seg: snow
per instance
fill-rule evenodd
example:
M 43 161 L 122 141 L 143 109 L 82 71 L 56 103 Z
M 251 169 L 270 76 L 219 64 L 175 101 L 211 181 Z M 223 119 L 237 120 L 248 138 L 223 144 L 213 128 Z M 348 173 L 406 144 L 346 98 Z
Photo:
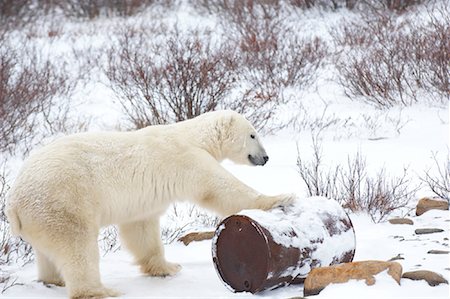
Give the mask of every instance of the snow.
M 292 97 L 302 97 L 301 105 L 286 108 L 284 112 L 297 116 L 296 126 L 262 138 L 270 160 L 265 167 L 252 167 L 235 165 L 228 161 L 223 162 L 223 166 L 248 185 L 265 194 L 294 193 L 300 198 L 306 198 L 306 190 L 298 173 L 296 164 L 298 152 L 306 159 L 312 155 L 312 136 L 320 130 L 325 166 L 345 165 L 348 157 L 360 151 L 367 160 L 369 170 L 375 172 L 385 166 L 390 176 L 401 172 L 407 166 L 416 176 L 412 183 L 419 183 L 418 177 L 434 166 L 433 153 L 442 161 L 449 153 L 449 121 L 450 107 L 417 104 L 404 108 L 395 107 L 388 110 L 378 110 L 367 104 L 350 101 L 336 84 L 329 81 L 329 73 L 325 70 L 318 80 L 316 89 L 311 91 L 291 91 Z M 159 278 L 143 276 L 129 254 L 124 249 L 101 256 L 100 270 L 103 283 L 122 292 L 124 298 L 217 298 L 285 298 L 303 296 L 303 284 L 292 285 L 256 294 L 231 292 L 222 282 L 215 270 L 212 260 L 211 241 L 194 242 L 187 246 L 177 242 L 165 245 L 166 257 L 169 261 L 181 263 L 183 270 L 173 277 Z M 374 223 L 367 214 L 349 214 L 355 231 L 356 247 L 354 261 L 373 260 L 388 260 L 399 255 L 403 271 L 430 270 L 439 273 L 450 281 L 450 263 L 448 254 L 428 254 L 429 249 L 449 250 L 450 211 L 430 211 L 415 217 L 413 207 L 416 202 L 411 202 L 410 211 L 400 211 L 391 216 L 407 216 L 414 221 L 414 225 L 393 225 L 387 222 Z M 449 285 L 429 286 L 426 282 L 402 279 L 400 287 L 386 272 L 377 275 L 375 286 L 367 286 L 364 281 L 351 281 L 347 283 L 330 285 L 314 298 L 450 298 Z M 112 105 L 113 94 L 102 83 L 91 82 L 80 91 L 75 99 L 79 114 L 88 116 L 94 120 L 89 130 L 113 129 L 119 126 L 121 115 L 117 105 Z M 32 263 L 22 267 L 17 264 L 2 266 L 1 270 L 10 273 L 15 284 L 7 289 L 0 298 L 53 298 L 66 296 L 66 288 L 52 286 L 48 287 L 37 281 L 36 265 Z M 88 44 L 94 42 L 93 46 L 101 47 L 111 31 L 118 29 L 113 18 L 94 21 L 74 38 L 53 42 L 50 46 L 58 55 L 65 52 L 66 43 Z M 339 21 L 338 15 L 324 16 L 313 11 L 297 25 L 299 31 L 315 30 L 318 35 L 325 36 L 329 28 Z M 194 14 L 188 8 L 176 14 L 163 17 L 179 23 L 181 27 L 197 24 L 199 16 Z M 442 228 L 444 232 L 418 236 L 413 231 L 418 228 Z M 332 241 L 321 249 L 325 257 L 332 249 L 341 250 Z M 169 226 L 185 227 L 185 223 L 173 224 L 174 220 L 166 215 L 162 223 Z M 81 30 L 80 24 L 70 24 L 64 26 L 64 32 Z M 433 194 L 424 187 L 417 192 L 416 201 L 422 196 Z M 203 26 L 213 28 L 218 21 L 208 17 Z M 21 162 L 14 160 L 10 172 L 13 176 Z M 278 222 L 279 229 L 283 229 L 283 222 Z M 98 31 L 109 33 L 99 36 Z M 255 212 L 245 212 L 257 217 Z M 6 286 L 0 283 L 0 291 Z
M 297 200 L 292 206 L 276 208 L 269 212 L 258 210 L 244 210 L 238 214 L 247 216 L 269 231 L 274 242 L 287 248 L 292 247 L 301 249 L 308 248 L 312 250 L 308 258 L 319 261 L 322 266 L 330 266 L 334 258 L 339 258 L 346 253 L 355 249 L 355 236 L 352 228 L 345 225 L 340 221 L 348 221 L 349 219 L 342 207 L 334 200 L 321 197 L 311 197 Z M 280 277 L 291 275 L 295 278 L 296 276 L 305 277 L 310 269 L 300 262 L 297 266 L 286 270 L 286 275 L 281 274 Z M 330 226 L 328 230 L 325 224 L 328 220 L 336 226 Z M 319 240 L 319 244 L 313 244 Z
M 132 264 L 132 258 L 125 250 L 111 253 L 101 258 L 101 267 L 102 279 L 105 285 L 116 289 L 123 293 L 123 298 L 185 298 L 189 297 L 202 298 L 288 298 L 303 295 L 303 285 L 293 285 L 253 295 L 249 293 L 233 293 L 223 285 L 214 268 L 211 253 L 211 241 L 202 241 L 185 246 L 181 243 L 174 243 L 165 247 L 167 260 L 181 263 L 183 269 L 175 277 L 159 278 L 146 277 L 140 274 L 137 266 Z M 387 260 L 399 254 L 405 259 L 396 261 L 403 265 L 403 272 L 421 269 L 430 270 L 440 273 L 449 281 L 449 264 L 448 255 L 431 255 L 425 253 L 431 249 L 439 249 L 448 250 L 448 246 L 442 245 L 444 238 L 448 238 L 450 219 L 447 211 L 430 211 L 418 217 L 411 217 L 416 225 L 392 225 L 388 223 L 375 224 L 365 215 L 350 214 L 356 233 L 356 250 L 355 261 L 379 259 Z M 376 278 L 376 285 L 368 286 L 362 281 L 351 281 L 345 284 L 330 285 L 318 295 L 310 298 L 348 298 L 350 289 L 352 297 L 377 298 L 449 298 L 449 285 L 442 285 L 431 287 L 425 282 L 402 279 L 400 287 L 387 273 L 380 273 Z M 8 267 L 7 270 L 16 271 L 17 283 L 22 284 L 10 288 L 0 297 L 9 298 L 27 297 L 38 298 L 66 297 L 65 287 L 47 287 L 36 281 L 36 268 L 34 264 L 29 264 L 22 268 Z M 419 236 L 413 234 L 416 228 L 429 226 L 446 229 L 443 233 Z M 397 236 L 404 236 L 404 240 Z

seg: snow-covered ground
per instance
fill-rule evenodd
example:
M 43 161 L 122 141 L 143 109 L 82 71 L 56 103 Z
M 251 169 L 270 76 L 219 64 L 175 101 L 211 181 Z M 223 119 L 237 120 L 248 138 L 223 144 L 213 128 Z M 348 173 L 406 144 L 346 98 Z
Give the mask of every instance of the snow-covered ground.
M 303 295 L 303 285 L 293 285 L 253 295 L 249 293 L 232 293 L 222 284 L 214 268 L 211 255 L 211 241 L 203 241 L 186 246 L 181 243 L 175 243 L 166 246 L 167 260 L 179 262 L 183 268 L 180 273 L 173 277 L 163 278 L 146 277 L 140 274 L 138 267 L 132 264 L 132 257 L 124 251 L 111 253 L 102 258 L 100 267 L 104 284 L 123 292 L 123 298 L 145 297 L 150 298 L 210 298 L 215 297 L 238 298 L 288 298 Z M 405 259 L 397 260 L 403 267 L 403 271 L 430 270 L 441 274 L 448 280 L 450 280 L 448 255 L 441 255 L 426 254 L 430 250 L 448 250 L 448 236 L 450 222 L 448 211 L 430 211 L 419 217 L 411 217 L 415 223 L 414 225 L 394 225 L 387 223 L 374 224 L 366 215 L 351 215 L 356 235 L 356 250 L 355 261 L 370 260 L 388 260 L 399 255 Z M 331 285 L 314 298 L 348 298 L 349 294 L 355 298 L 363 297 L 370 298 L 449 298 L 449 286 L 442 284 L 431 288 L 426 282 L 402 279 L 400 287 L 386 272 L 376 276 L 377 282 L 374 286 L 368 286 L 362 281 L 352 281 L 348 283 Z M 42 298 L 66 296 L 65 288 L 52 286 L 48 287 L 36 281 L 36 268 L 34 264 L 30 264 L 20 269 L 7 268 L 15 271 L 18 285 L 11 287 L 1 296 L 6 298 L 19 297 L 31 297 Z M 429 227 L 445 229 L 445 232 L 429 235 L 414 235 L 414 229 Z
M 302 198 L 306 197 L 306 189 L 298 172 L 297 159 L 299 153 L 306 160 L 312 157 L 312 138 L 319 130 L 325 166 L 346 165 L 348 157 L 353 157 L 358 151 L 366 158 L 368 170 L 374 173 L 385 167 L 388 176 L 400 175 L 407 166 L 412 177 L 411 185 L 417 184 L 427 169 L 435 172 L 433 154 L 443 163 L 449 154 L 449 106 L 419 103 L 407 108 L 394 107 L 388 110 L 378 110 L 367 104 L 350 101 L 339 87 L 325 75 L 317 79 L 315 90 L 301 92 L 301 100 L 285 109 L 291 115 L 298 115 L 294 126 L 262 138 L 270 159 L 265 167 L 238 166 L 226 161 L 222 165 L 248 185 L 265 194 L 295 193 Z M 132 263 L 132 258 L 124 249 L 108 253 L 101 258 L 101 275 L 104 284 L 123 293 L 123 298 L 214 298 L 286 298 L 303 296 L 303 285 L 293 285 L 256 294 L 231 292 L 222 283 L 213 266 L 210 241 L 203 241 L 186 246 L 178 241 L 165 246 L 167 260 L 182 264 L 183 269 L 174 277 L 160 278 L 146 277 L 139 273 L 138 267 Z M 418 191 L 408 210 L 395 211 L 391 216 L 406 216 L 414 221 L 414 225 L 393 225 L 387 222 L 374 223 L 367 214 L 350 214 L 356 234 L 356 254 L 353 261 L 374 260 L 388 260 L 399 255 L 404 259 L 397 260 L 403 267 L 403 271 L 430 270 L 439 273 L 450 281 L 450 265 L 449 254 L 427 254 L 429 250 L 449 250 L 450 211 L 431 211 L 416 217 L 413 209 L 420 197 L 434 195 L 424 185 Z M 443 284 L 431 288 L 426 282 L 401 279 L 401 287 L 384 272 L 377 276 L 377 284 L 368 287 L 362 280 L 329 286 L 314 298 L 450 298 L 449 285 Z M 74 97 L 78 109 L 73 114 L 85 114 L 92 118 L 91 130 L 115 128 L 120 123 L 121 113 L 111 100 L 114 96 L 110 90 L 99 82 L 89 84 Z M 66 297 L 66 291 L 64 287 L 46 286 L 37 281 L 36 265 L 32 262 L 22 267 L 17 265 L 2 266 L 1 270 L 12 274 L 8 283 L 14 282 L 0 297 L 7 298 L 35 298 Z M 52 47 L 64 52 L 64 44 L 89 44 L 100 47 L 102 41 L 109 38 L 104 32 L 110 33 L 107 29 L 113 26 L 114 20 L 101 20 L 87 26 L 85 31 L 71 37 L 70 32 L 80 30 L 80 24 L 66 24 L 62 38 L 53 42 Z M 304 21 L 307 26 L 301 26 L 305 30 L 315 30 L 317 34 L 326 34 L 327 27 L 338 21 L 334 13 L 329 16 L 311 13 Z M 169 21 L 175 18 L 180 25 L 200 22 L 192 11 L 180 9 L 176 16 L 165 16 Z M 179 224 L 172 215 L 163 219 L 163 225 L 182 227 L 190 219 L 179 218 Z M 442 228 L 444 232 L 418 236 L 413 231 L 418 228 Z M 209 20 L 202 25 L 214 27 L 216 20 Z M 21 161 L 15 162 L 11 172 L 12 177 Z M 193 227 L 198 230 L 209 229 L 204 227 Z M 6 286 L 0 282 L 0 291 Z M 103 30 L 94 30 L 97 25 Z
M 167 260 L 179 262 L 183 268 L 175 277 L 155 278 L 142 276 L 139 272 L 138 267 L 131 264 L 132 257 L 123 251 L 109 254 L 101 260 L 101 271 L 104 284 L 124 293 L 123 298 L 135 298 L 139 297 L 154 298 L 256 298 L 289 298 L 303 295 L 303 285 L 293 285 L 253 295 L 249 293 L 232 293 L 222 283 L 215 271 L 211 256 L 211 241 L 203 241 L 186 246 L 181 243 L 177 243 L 166 246 Z M 416 225 L 393 225 L 388 223 L 374 224 L 365 215 L 351 215 L 357 238 L 355 261 L 378 259 L 387 260 L 400 254 L 405 260 L 397 260 L 402 266 L 404 272 L 421 269 L 431 270 L 443 274 L 446 279 L 450 280 L 448 255 L 438 255 L 426 254 L 430 249 L 448 250 L 448 241 L 449 221 L 448 211 L 431 211 L 419 217 L 412 217 Z M 364 281 L 351 281 L 345 284 L 330 285 L 318 295 L 311 298 L 381 298 L 449 298 L 449 286 L 441 284 L 432 288 L 424 281 L 416 281 L 401 279 L 401 287 L 386 273 L 379 273 L 375 286 L 367 286 Z M 19 277 L 17 283 L 24 283 L 11 288 L 4 293 L 3 297 L 38 297 L 42 298 L 67 296 L 63 287 L 47 287 L 36 281 L 36 266 L 31 263 L 16 273 Z M 418 236 L 414 234 L 415 228 L 432 227 L 445 229 L 445 232 L 429 235 Z

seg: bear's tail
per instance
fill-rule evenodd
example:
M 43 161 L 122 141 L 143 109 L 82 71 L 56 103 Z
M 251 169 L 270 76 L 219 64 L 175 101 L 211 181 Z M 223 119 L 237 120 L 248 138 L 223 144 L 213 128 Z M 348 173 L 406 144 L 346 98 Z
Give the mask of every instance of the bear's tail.
M 10 229 L 13 235 L 17 236 L 20 235 L 22 224 L 18 215 L 16 209 L 9 207 L 11 208 L 7 208 L 5 212 L 10 224 Z

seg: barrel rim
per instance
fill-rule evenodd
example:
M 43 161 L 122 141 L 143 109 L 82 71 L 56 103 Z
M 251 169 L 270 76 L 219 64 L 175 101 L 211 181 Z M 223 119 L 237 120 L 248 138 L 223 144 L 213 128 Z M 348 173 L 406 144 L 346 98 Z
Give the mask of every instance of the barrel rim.
M 264 283 L 267 278 L 269 271 L 270 265 L 269 261 L 271 254 L 269 242 L 264 229 L 257 221 L 250 217 L 245 215 L 231 215 L 221 221 L 217 227 L 212 242 L 212 249 L 213 263 L 217 273 L 219 274 L 220 279 L 227 288 L 234 292 L 239 292 L 224 279 L 224 273 L 220 261 L 217 257 L 218 256 L 217 251 L 218 247 L 217 244 L 220 237 L 221 231 L 225 229 L 221 226 L 224 225 L 226 227 L 226 223 L 236 218 L 243 219 L 247 222 L 256 230 L 257 234 L 264 242 L 265 246 L 264 248 L 266 253 L 267 259 L 265 263 L 265 267 L 266 278 L 264 278 L 258 283 L 258 287 L 254 288 L 250 287 L 247 291 L 253 293 L 260 292 L 258 291 L 264 290 L 265 285 Z

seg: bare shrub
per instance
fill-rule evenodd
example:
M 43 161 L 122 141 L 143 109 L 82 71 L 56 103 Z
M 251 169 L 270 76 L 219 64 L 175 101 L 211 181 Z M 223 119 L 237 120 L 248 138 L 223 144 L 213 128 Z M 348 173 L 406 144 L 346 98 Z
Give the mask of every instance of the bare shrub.
M 320 8 L 325 9 L 336 10 L 342 8 L 353 9 L 358 1 L 359 0 L 290 0 L 289 2 L 292 6 L 297 7 L 303 9 L 309 9 L 317 7 Z
M 85 18 L 92 19 L 101 16 L 131 16 L 140 13 L 146 8 L 154 4 L 158 4 L 171 5 L 173 1 L 169 0 L 94 0 L 71 0 L 67 1 L 59 1 L 59 4 L 67 16 L 74 16 L 80 18 Z
M 319 115 L 313 116 L 309 107 L 305 107 L 301 102 L 298 108 L 298 115 L 292 124 L 293 128 L 296 130 L 308 130 L 312 132 L 313 147 L 314 145 L 320 142 L 316 139 L 318 139 L 323 132 L 331 127 L 336 126 L 344 127 L 345 129 L 348 118 L 342 121 L 335 113 L 329 114 L 329 103 L 323 102 L 323 107 L 322 111 Z
M 149 43 L 152 39 L 147 37 L 144 31 L 134 32 L 128 29 L 121 37 L 115 47 L 108 52 L 108 65 L 105 72 L 111 83 L 111 87 L 115 93 L 125 112 L 136 128 L 156 124 L 160 124 L 188 119 L 220 107 L 223 100 L 234 86 L 236 80 L 234 71 L 235 65 L 233 48 L 225 44 L 215 44 L 209 32 L 191 31 L 185 35 L 177 30 L 160 44 Z
M 210 13 L 216 14 L 222 17 L 240 18 L 251 17 L 253 14 L 255 8 L 261 5 L 265 7 L 270 7 L 279 10 L 284 1 L 276 0 L 265 0 L 261 1 L 245 0 L 242 1 L 238 0 L 201 0 L 197 1 L 195 0 L 191 2 L 194 7 L 206 9 Z
M 15 153 L 18 146 L 23 146 L 21 153 L 28 151 L 32 145 L 40 140 L 44 135 L 54 133 L 63 129 L 66 123 L 69 104 L 68 98 L 73 89 L 74 85 L 65 71 L 64 65 L 59 65 L 41 57 L 36 49 L 26 50 L 26 46 L 20 50 L 10 45 L 6 35 L 0 35 L 0 152 Z
M 280 88 L 269 85 L 260 85 L 246 88 L 229 100 L 224 106 L 246 116 L 246 117 L 258 131 L 265 133 L 269 133 L 275 130 L 280 129 L 287 124 L 277 123 L 272 117 L 277 114 L 279 104 L 283 102 Z
M 412 187 L 412 180 L 406 168 L 401 176 L 388 177 L 385 169 L 381 169 L 376 175 L 369 175 L 367 171 L 366 162 L 359 152 L 354 158 L 348 157 L 348 161 L 346 167 L 339 166 L 331 167 L 324 169 L 324 165 L 322 159 L 322 148 L 316 136 L 313 142 L 313 159 L 306 163 L 299 153 L 297 162 L 298 170 L 304 184 L 306 185 L 309 196 L 323 196 L 337 200 L 342 206 L 354 212 L 362 211 L 368 213 L 374 222 L 381 222 L 394 211 L 402 209 L 408 210 L 410 201 L 414 198 L 415 194 L 419 187 Z
M 294 30 L 285 25 L 282 18 L 281 1 L 265 1 L 261 2 L 247 1 L 229 1 L 227 5 L 223 5 L 223 14 L 222 18 L 223 26 L 227 32 L 238 45 L 240 58 L 241 76 L 253 86 L 266 85 L 280 87 L 296 86 L 305 89 L 315 78 L 316 70 L 327 53 L 327 48 L 324 42 L 318 38 L 299 38 Z
M 364 10 L 370 9 L 373 10 L 389 10 L 401 13 L 404 12 L 410 8 L 427 1 L 423 0 L 291 0 L 285 1 L 275 0 L 253 1 L 214 0 L 201 0 L 199 1 L 191 1 L 196 5 L 201 7 L 211 13 L 217 13 L 222 12 L 227 9 L 236 9 L 237 6 L 255 6 L 261 3 L 267 5 L 282 7 L 290 6 L 306 10 L 308 9 L 317 8 L 334 11 L 342 8 Z
M 422 73 L 425 74 L 427 87 L 435 87 L 437 92 L 447 99 L 450 95 L 450 18 L 450 6 L 442 3 L 442 5 L 435 7 L 432 6 L 428 8 L 428 14 L 430 18 L 430 22 L 420 28 L 423 33 L 422 38 L 424 45 L 421 52 L 427 54 L 418 56 L 426 61 L 426 65 L 423 69 Z M 423 44 L 413 41 L 416 46 Z M 419 49 L 415 48 L 415 53 L 417 53 Z
M 415 92 L 415 86 L 411 86 L 407 80 L 407 70 L 404 62 L 407 60 L 406 46 L 408 43 L 406 37 L 402 34 L 401 25 L 397 24 L 392 15 L 384 14 L 377 16 L 375 20 L 369 19 L 364 20 L 362 25 L 352 24 L 345 26 L 351 26 L 352 30 L 347 28 L 338 43 L 346 43 L 349 41 L 349 45 L 358 45 L 360 46 L 349 51 L 336 62 L 336 66 L 340 74 L 339 82 L 344 88 L 347 96 L 354 99 L 361 97 L 366 101 L 374 104 L 379 107 L 391 107 L 399 103 L 404 105 L 408 105 L 416 101 Z M 393 39 L 394 34 L 397 36 Z
M 8 30 L 15 29 L 29 23 L 30 22 L 35 19 L 35 15 L 32 12 L 32 0 L 2 0 L 0 3 L 0 31 L 4 30 Z
M 319 38 L 309 39 L 296 37 L 295 34 L 288 29 L 271 32 L 266 32 L 268 36 L 261 36 L 263 33 L 255 28 L 260 36 L 252 35 L 242 36 L 239 40 L 241 60 L 245 69 L 242 70 L 242 76 L 255 87 L 267 84 L 281 88 L 295 86 L 305 90 L 316 79 L 316 72 L 327 52 L 327 48 L 323 41 Z
M 149 7 L 156 4 L 170 6 L 173 4 L 174 0 L 55 0 L 37 0 L 37 8 L 47 13 L 55 11 L 61 11 L 65 16 L 86 19 L 93 19 L 102 16 L 110 17 L 113 16 L 131 16 L 140 13 Z
M 246 115 L 258 129 L 262 129 L 267 132 L 281 128 L 283 124 L 274 122 L 272 118 L 277 112 L 277 108 L 286 103 L 289 99 L 283 96 L 283 92 L 286 88 L 293 87 L 303 90 L 309 89 L 317 75 L 317 70 L 327 53 L 327 46 L 320 38 L 313 38 L 299 37 L 294 30 L 283 22 L 284 1 L 272 1 L 211 1 L 207 3 L 209 10 L 215 12 L 219 18 L 226 35 L 230 37 L 236 46 L 239 65 L 237 70 L 241 82 L 241 86 L 235 98 L 231 100 L 228 106 L 235 110 Z
M 427 0 L 360 0 L 361 4 L 362 2 L 361 8 L 366 9 L 371 9 L 375 11 L 378 10 L 388 10 L 393 11 L 399 13 L 405 12 L 408 9 L 412 7 L 416 6 L 425 2 L 427 2 Z
M 289 3 L 294 6 L 304 9 L 310 9 L 316 7 L 333 10 L 337 10 L 341 8 L 364 10 L 370 9 L 373 10 L 389 10 L 397 12 L 405 12 L 409 8 L 425 2 L 425 0 L 290 0 Z
M 256 128 L 260 129 L 268 123 L 276 111 L 276 105 L 283 100 L 279 81 L 274 80 L 252 83 L 246 82 L 243 74 L 246 67 L 242 65 L 236 45 L 231 41 L 215 42 L 209 31 L 195 31 L 181 32 L 175 29 L 168 37 L 162 36 L 161 32 L 168 29 L 156 28 L 152 39 L 140 28 L 129 28 L 122 33 L 117 45 L 107 53 L 108 63 L 105 73 L 110 81 L 110 86 L 115 93 L 118 101 L 134 127 L 138 128 L 150 125 L 168 123 L 192 118 L 205 112 L 220 109 L 232 109 L 246 115 Z
M 450 48 L 449 20 L 446 6 L 442 4 L 442 8 L 430 8 L 430 22 L 422 24 L 413 17 L 408 16 L 400 18 L 396 15 L 387 11 L 382 11 L 375 14 L 363 14 L 360 22 L 344 23 L 341 29 L 335 29 L 331 32 L 337 46 L 342 52 L 334 62 L 339 73 L 339 83 L 343 86 L 346 93 L 351 99 L 361 99 L 380 108 L 387 108 L 396 105 L 407 106 L 419 101 L 433 101 L 439 103 L 445 102 L 449 96 L 449 79 L 450 67 L 448 63 Z
M 437 154 L 434 153 L 433 156 L 434 164 L 434 168 L 426 170 L 423 177 L 419 178 L 423 181 L 422 182 L 426 184 L 432 192 L 441 198 L 446 200 L 450 202 L 450 159 L 448 155 L 446 161 L 442 162 L 438 160 Z
M 301 156 L 298 146 L 297 147 L 298 156 L 297 157 L 297 164 L 299 173 L 303 181 L 307 188 L 308 196 L 322 196 L 335 199 L 338 195 L 338 189 L 337 184 L 340 171 L 340 167 L 338 166 L 324 170 L 323 159 L 323 152 L 321 147 L 321 143 L 319 135 L 313 135 L 312 141 L 313 153 L 313 158 L 309 161 L 305 161 Z
M 222 26 L 231 40 L 218 42 L 210 32 L 172 30 L 165 28 L 157 28 L 150 33 L 139 28 L 129 27 L 122 33 L 118 42 L 108 53 L 108 65 L 105 71 L 118 100 L 134 127 L 140 127 L 188 119 L 208 111 L 219 109 L 233 109 L 245 115 L 259 129 L 272 126 L 274 122 L 272 118 L 276 113 L 278 106 L 286 102 L 287 98 L 283 96 L 283 91 L 288 87 L 307 89 L 315 80 L 317 71 L 327 52 L 327 46 L 320 38 L 299 38 L 293 30 L 282 24 L 282 20 L 279 14 L 280 5 L 278 1 L 255 2 L 251 1 L 226 1 L 215 3 L 217 9 L 221 8 L 220 17 Z M 276 128 L 284 126 L 277 123 Z
M 408 206 L 419 187 L 411 187 L 412 180 L 406 167 L 401 176 L 389 177 L 384 168 L 380 170 L 373 176 L 368 175 L 366 167 L 366 162 L 359 152 L 354 158 L 348 158 L 347 168 L 341 170 L 339 181 L 340 185 L 340 190 L 337 199 L 343 206 L 354 212 L 361 211 L 367 212 L 371 217 L 374 222 L 380 222 L 384 220 L 393 212 L 400 209 L 410 209 Z
M 40 17 L 49 15 L 62 14 L 67 17 L 71 17 L 85 19 L 93 19 L 102 16 L 110 17 L 113 16 L 131 16 L 142 12 L 147 8 L 154 5 L 161 5 L 169 7 L 174 4 L 174 0 L 2 0 L 0 3 L 0 25 L 12 28 L 24 25 L 36 20 Z
M 119 236 L 118 230 L 116 226 L 108 226 L 101 229 L 98 239 L 99 246 L 101 251 L 105 255 L 110 252 L 115 252 L 120 249 L 120 244 L 118 236 Z
M 343 7 L 350 9 L 352 9 L 359 0 L 290 0 L 286 1 L 278 0 L 251 1 L 227 0 L 192 0 L 191 2 L 196 6 L 201 8 L 209 12 L 218 14 L 226 10 L 239 10 L 243 6 L 252 7 L 261 4 L 273 6 L 280 8 L 286 8 L 293 7 L 303 9 L 307 9 L 318 8 L 336 10 Z
M 418 89 L 425 91 L 426 97 L 441 102 L 446 103 L 450 95 L 450 65 L 448 62 L 450 58 L 450 7 L 443 2 L 439 4 L 430 4 L 425 6 L 428 16 L 428 20 L 420 22 L 412 20 L 407 23 L 406 41 L 402 46 L 401 51 L 405 51 L 405 68 L 409 77 L 407 77 L 409 86 L 415 83 Z
M 17 277 L 11 276 L 11 274 L 7 271 L 0 270 L 0 294 L 2 294 L 7 290 L 12 287 L 18 285 L 22 285 L 19 283 L 17 283 Z

